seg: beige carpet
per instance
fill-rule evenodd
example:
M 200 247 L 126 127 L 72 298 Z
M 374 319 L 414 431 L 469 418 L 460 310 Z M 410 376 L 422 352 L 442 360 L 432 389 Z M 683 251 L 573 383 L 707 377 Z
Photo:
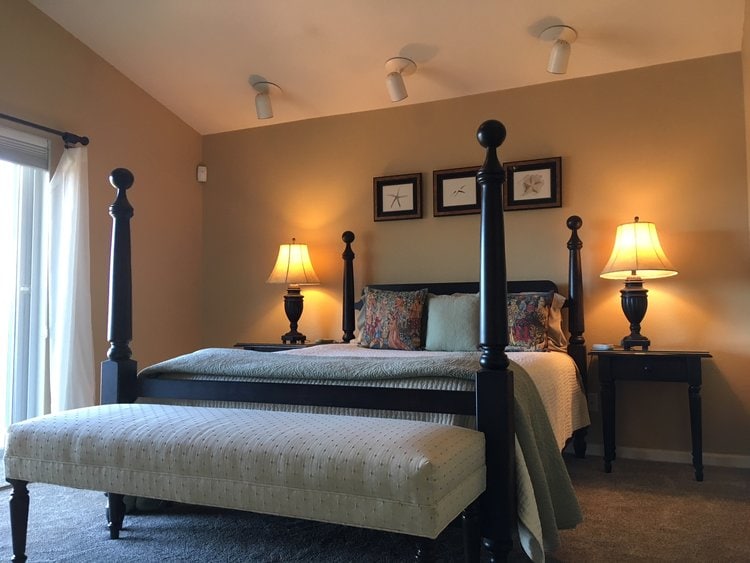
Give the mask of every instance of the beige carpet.
M 562 547 L 553 554 L 551 561 L 579 562 L 584 561 L 653 561 L 750 562 L 750 469 L 705 467 L 705 481 L 696 482 L 690 465 L 617 459 L 613 464 L 613 473 L 604 474 L 601 458 L 575 459 L 565 458 L 584 514 L 585 522 L 574 530 L 562 532 Z
M 414 561 L 412 540 L 391 534 L 267 516 L 178 506 L 163 512 L 127 516 L 121 541 L 108 541 L 104 518 L 104 496 L 100 493 L 43 485 L 30 485 L 31 507 L 28 547 L 29 561 L 84 562 L 113 561 L 147 563 L 206 561 L 270 563 L 313 562 L 340 563 L 391 563 Z M 603 473 L 601 457 L 584 459 L 566 459 L 586 519 L 576 530 L 562 532 L 562 547 L 547 559 L 553 562 L 619 562 L 642 561 L 705 562 L 750 562 L 750 470 L 706 467 L 704 483 L 696 483 L 689 465 L 617 460 L 612 474 Z M 451 526 L 439 539 L 440 561 L 452 563 L 461 560 L 461 527 Z M 7 503 L 0 510 L 0 560 L 8 560 L 11 553 Z M 522 553 L 513 553 L 512 562 L 525 561 Z

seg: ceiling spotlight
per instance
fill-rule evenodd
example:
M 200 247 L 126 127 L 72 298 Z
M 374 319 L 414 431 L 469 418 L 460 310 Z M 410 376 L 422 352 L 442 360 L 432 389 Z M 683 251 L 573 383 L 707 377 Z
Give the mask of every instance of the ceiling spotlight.
M 274 88 L 280 92 L 281 90 L 277 84 L 266 81 L 258 81 L 254 82 L 250 82 L 256 92 L 255 101 L 256 114 L 258 119 L 267 119 L 273 117 L 273 112 L 270 95 L 270 91 Z
M 386 72 L 386 84 L 389 95 L 392 102 L 397 102 L 409 97 L 402 77 L 413 74 L 417 68 L 415 62 L 410 59 L 402 57 L 395 57 L 387 60 L 385 64 Z
M 547 71 L 554 74 L 566 74 L 570 55 L 571 45 L 577 38 L 577 34 L 576 30 L 569 26 L 563 25 L 556 25 L 546 28 L 540 35 L 541 39 L 547 41 L 554 41 L 548 62 Z

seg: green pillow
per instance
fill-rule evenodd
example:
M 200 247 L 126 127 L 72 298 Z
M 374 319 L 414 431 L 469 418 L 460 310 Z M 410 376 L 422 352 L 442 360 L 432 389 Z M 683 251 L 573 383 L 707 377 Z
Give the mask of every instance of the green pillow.
M 479 294 L 462 294 L 458 293 L 451 295 L 430 295 L 428 299 L 428 307 L 425 349 L 435 351 L 476 351 L 479 343 Z

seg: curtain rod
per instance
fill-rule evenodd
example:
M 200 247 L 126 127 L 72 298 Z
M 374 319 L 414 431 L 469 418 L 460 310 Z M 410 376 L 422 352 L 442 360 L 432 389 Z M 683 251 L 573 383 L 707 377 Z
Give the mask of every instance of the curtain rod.
M 60 136 L 64 142 L 66 148 L 67 148 L 78 143 L 85 146 L 89 144 L 89 138 L 85 136 L 80 136 L 73 133 L 61 131 L 31 122 L 9 115 L 0 112 L 0 119 L 3 119 L 30 127 Z

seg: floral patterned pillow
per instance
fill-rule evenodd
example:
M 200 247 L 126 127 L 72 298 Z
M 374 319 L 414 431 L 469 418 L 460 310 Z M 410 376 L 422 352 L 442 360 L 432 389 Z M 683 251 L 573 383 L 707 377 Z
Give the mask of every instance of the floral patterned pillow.
M 546 351 L 548 347 L 548 340 L 547 333 L 551 306 L 554 298 L 554 292 L 521 292 L 523 293 L 508 293 L 507 300 L 509 343 L 505 351 Z
M 365 288 L 363 299 L 365 318 L 359 345 L 363 347 L 383 349 L 417 350 L 423 346 L 423 314 L 428 291 L 424 289 L 416 291 L 402 292 Z

